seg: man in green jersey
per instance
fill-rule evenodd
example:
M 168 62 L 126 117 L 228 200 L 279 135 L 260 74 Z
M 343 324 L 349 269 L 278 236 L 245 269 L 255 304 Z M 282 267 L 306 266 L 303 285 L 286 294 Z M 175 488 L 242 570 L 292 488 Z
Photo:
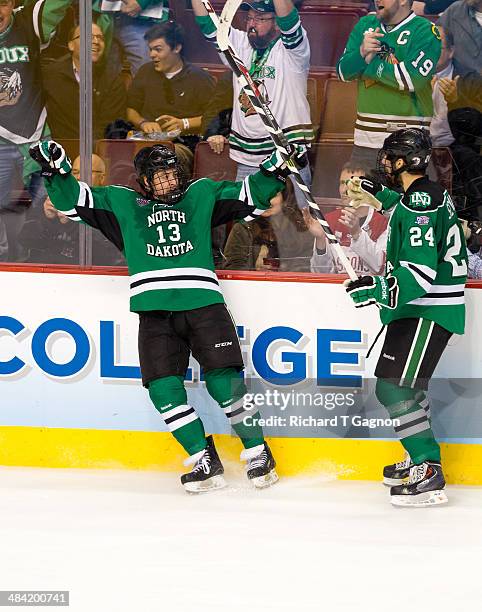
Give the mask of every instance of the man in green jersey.
M 352 30 L 345 49 L 337 65 L 338 77 L 344 81 L 357 80 L 358 87 L 357 100 L 357 115 L 354 132 L 353 167 L 363 164 L 373 167 L 376 162 L 377 153 L 390 133 L 409 127 L 429 128 L 433 112 L 431 81 L 441 52 L 441 39 L 437 28 L 426 18 L 415 15 L 412 11 L 412 0 L 375 0 L 375 12 L 362 17 Z
M 137 155 L 134 162 L 142 192 L 120 186 L 92 187 L 72 177 L 70 161 L 61 146 L 53 141 L 43 141 L 31 148 L 31 155 L 42 167 L 48 194 L 54 206 L 72 220 L 81 221 L 99 230 L 121 250 L 126 259 L 130 277 L 130 310 L 139 314 L 139 354 L 143 385 L 148 388 L 150 397 L 171 432 L 189 455 L 185 465 L 194 465 L 193 471 L 181 477 L 181 482 L 190 493 L 225 487 L 223 469 L 211 436 L 206 438 L 203 425 L 194 408 L 188 404 L 184 380 L 191 352 L 203 368 L 207 390 L 223 410 L 244 446 L 241 458 L 247 461 L 247 476 L 256 487 L 262 488 L 276 482 L 275 462 L 259 425 L 259 413 L 251 414 L 244 406 L 245 384 L 240 373 L 244 367 L 235 326 L 224 300 L 214 269 L 211 245 L 211 227 L 236 219 L 251 220 L 269 207 L 270 199 L 284 188 L 288 170 L 276 151 L 260 165 L 260 171 L 240 182 L 216 182 L 206 178 L 187 184 L 175 153 L 165 146 L 144 147 Z
M 433 435 L 425 393 L 429 381 L 451 335 L 464 333 L 465 319 L 464 287 L 467 275 L 467 255 L 464 235 L 449 194 L 438 184 L 429 180 L 425 173 L 431 154 L 431 140 L 426 130 L 411 128 L 397 131 L 386 139 L 379 156 L 378 170 L 389 185 L 402 188 L 402 194 L 364 177 L 349 180 L 348 193 L 354 206 L 369 203 L 377 209 L 391 210 L 387 247 L 385 276 L 366 276 L 354 281 L 346 281 L 347 289 L 357 308 L 376 303 L 380 308 L 381 321 L 387 326 L 385 341 L 375 370 L 377 399 L 387 408 L 397 433 L 409 457 L 406 462 L 385 467 L 384 473 L 385 483 L 394 485 L 391 490 L 391 502 L 396 505 L 429 505 L 447 502 L 440 460 L 440 448 Z

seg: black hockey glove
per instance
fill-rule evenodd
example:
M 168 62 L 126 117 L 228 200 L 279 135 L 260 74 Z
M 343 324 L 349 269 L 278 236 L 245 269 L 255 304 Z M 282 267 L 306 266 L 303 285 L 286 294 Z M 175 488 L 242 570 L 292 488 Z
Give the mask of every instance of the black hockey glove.
M 347 292 L 355 303 L 355 307 L 358 308 L 374 304 L 391 309 L 397 308 L 398 299 L 398 287 L 397 278 L 390 276 L 364 276 L 359 278 L 355 281 L 347 280 L 343 283 Z
M 42 141 L 30 147 L 29 152 L 30 156 L 41 166 L 41 176 L 50 177 L 55 174 L 65 175 L 71 172 L 72 168 L 72 164 L 63 147 L 59 144 L 52 140 Z

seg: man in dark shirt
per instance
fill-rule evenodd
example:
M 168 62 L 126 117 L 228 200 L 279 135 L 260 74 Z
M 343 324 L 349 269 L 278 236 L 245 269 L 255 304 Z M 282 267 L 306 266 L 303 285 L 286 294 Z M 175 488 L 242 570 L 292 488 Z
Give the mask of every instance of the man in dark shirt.
M 43 70 L 43 78 L 47 112 L 47 120 L 52 132 L 53 137 L 57 139 L 79 139 L 79 91 L 80 49 L 80 28 L 76 27 L 70 32 L 68 45 L 71 55 L 49 63 Z M 125 118 L 126 108 L 126 89 L 120 76 L 110 76 L 103 67 L 102 61 L 105 47 L 104 36 L 99 26 L 93 23 L 92 28 L 93 95 L 93 139 L 103 138 L 105 127 L 116 119 Z
M 142 66 L 136 75 L 128 92 L 127 113 L 128 120 L 138 129 L 148 134 L 164 132 L 177 132 L 178 136 L 173 136 L 178 157 L 182 157 L 184 163 L 189 162 L 189 149 L 193 150 L 199 139 L 202 115 L 214 91 L 215 81 L 206 71 L 183 60 L 183 50 L 184 32 L 182 27 L 172 21 L 154 25 L 145 35 L 152 62 Z
M 40 51 L 48 46 L 57 26 L 63 18 L 72 0 L 53 0 L 28 4 L 15 10 L 15 0 L 0 0 L 0 260 L 17 259 L 16 238 L 24 220 L 25 207 L 16 205 L 18 194 L 13 194 L 24 185 L 29 192 L 34 207 L 40 204 L 46 197 L 38 166 L 27 154 L 31 144 L 48 135 L 48 131 L 40 78 Z

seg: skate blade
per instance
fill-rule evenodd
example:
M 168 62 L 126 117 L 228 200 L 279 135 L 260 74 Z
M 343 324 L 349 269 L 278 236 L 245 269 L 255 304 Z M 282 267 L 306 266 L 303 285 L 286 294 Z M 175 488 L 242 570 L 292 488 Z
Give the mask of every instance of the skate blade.
M 409 481 L 408 480 L 408 476 L 407 478 L 400 479 L 383 477 L 383 484 L 387 486 L 395 486 L 404 484 Z
M 254 487 L 258 489 L 263 489 L 271 486 L 278 482 L 279 478 L 275 470 L 273 468 L 268 474 L 258 477 L 254 478 L 250 480 Z
M 183 484 L 184 488 L 188 493 L 193 494 L 205 493 L 220 489 L 227 487 L 227 483 L 222 475 L 217 475 L 203 481 L 193 482 L 188 482 Z
M 435 491 L 426 492 L 416 495 L 395 495 L 391 496 L 391 503 L 396 506 L 407 507 L 424 507 L 438 505 L 448 503 L 448 499 L 444 490 L 437 490 Z

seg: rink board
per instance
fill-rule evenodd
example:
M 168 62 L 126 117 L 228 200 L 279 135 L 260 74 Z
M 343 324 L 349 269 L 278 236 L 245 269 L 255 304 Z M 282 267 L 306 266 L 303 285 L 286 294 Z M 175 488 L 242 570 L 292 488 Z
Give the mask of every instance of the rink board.
M 183 453 L 169 435 L 140 383 L 137 353 L 137 317 L 128 311 L 128 279 L 122 271 L 85 273 L 72 269 L 39 268 L 28 272 L 11 269 L 0 271 L 2 294 L 0 322 L 0 464 L 57 467 L 160 469 L 180 471 Z M 278 388 L 288 394 L 292 375 L 297 377 L 296 389 L 311 380 L 320 389 L 336 389 L 347 395 L 359 392 L 359 387 L 371 379 L 381 343 L 368 361 L 364 357 L 380 326 L 376 309 L 354 310 L 338 279 L 299 275 L 272 276 L 253 272 L 235 276 L 224 272 L 220 283 L 237 324 L 249 379 L 262 379 L 268 371 L 278 377 Z M 439 422 L 447 477 L 452 482 L 482 485 L 482 436 L 478 433 L 481 398 L 473 393 L 464 393 L 460 380 L 482 380 L 481 322 L 475 313 L 482 313 L 482 293 L 473 282 L 467 292 L 468 334 L 451 342 L 434 375 L 442 383 L 450 378 L 450 390 L 457 389 L 457 411 L 444 405 Z M 399 442 L 383 439 L 384 435 L 339 426 L 332 430 L 301 430 L 293 436 L 280 429 L 266 429 L 278 458 L 280 473 L 288 475 L 310 472 L 323 472 L 341 478 L 379 479 L 380 464 L 400 458 Z M 197 363 L 191 362 L 187 381 L 189 402 L 195 405 L 209 432 L 216 433 L 223 456 L 237 461 L 240 443 L 231 437 L 226 421 L 216 405 L 207 396 Z M 319 412 L 331 417 L 335 413 L 324 406 Z M 434 394 L 446 395 L 443 387 Z

